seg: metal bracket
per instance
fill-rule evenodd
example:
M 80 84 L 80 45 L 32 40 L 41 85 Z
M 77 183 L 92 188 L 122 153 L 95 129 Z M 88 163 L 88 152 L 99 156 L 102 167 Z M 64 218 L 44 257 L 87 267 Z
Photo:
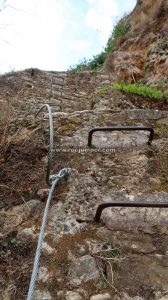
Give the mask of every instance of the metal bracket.
M 88 146 L 91 147 L 92 145 L 92 136 L 94 132 L 99 131 L 125 131 L 123 130 L 129 131 L 133 131 L 137 130 L 144 131 L 148 131 L 150 132 L 149 141 L 148 139 L 148 144 L 150 145 L 153 139 L 154 135 L 154 129 L 150 126 L 123 126 L 113 125 L 115 126 L 103 127 L 99 127 L 93 128 L 89 131 L 88 140 Z
M 154 202 L 143 202 L 139 201 L 135 202 L 125 201 L 111 201 L 107 202 L 101 202 L 97 209 L 96 212 L 94 219 L 95 222 L 99 222 L 102 212 L 105 208 L 112 207 L 143 207 L 160 208 L 168 208 L 168 201 L 166 202 L 162 202 L 158 203 Z

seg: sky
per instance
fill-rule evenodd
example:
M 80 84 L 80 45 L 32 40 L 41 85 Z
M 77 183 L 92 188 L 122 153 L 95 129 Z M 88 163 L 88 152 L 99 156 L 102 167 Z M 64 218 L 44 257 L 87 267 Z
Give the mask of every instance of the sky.
M 136 0 L 5 0 L 0 0 L 0 74 L 7 72 L 21 70 L 32 67 L 44 70 L 65 71 L 71 66 L 76 64 L 84 57 L 88 59 L 102 51 L 115 24 L 123 15 L 132 11 L 136 4 Z

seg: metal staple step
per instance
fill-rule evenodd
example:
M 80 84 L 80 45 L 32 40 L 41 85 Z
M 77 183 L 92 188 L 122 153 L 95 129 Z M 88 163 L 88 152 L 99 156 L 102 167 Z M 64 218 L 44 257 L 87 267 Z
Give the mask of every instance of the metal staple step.
M 154 135 L 154 129 L 150 126 L 125 126 L 119 125 L 121 126 L 113 125 L 115 126 L 103 127 L 97 127 L 93 128 L 89 131 L 88 140 L 88 146 L 91 147 L 92 145 L 92 136 L 94 132 L 101 131 L 109 131 L 107 132 L 116 131 L 148 131 L 150 132 L 149 141 L 148 139 L 148 144 L 150 145 L 153 139 Z
M 103 210 L 110 207 L 136 207 L 159 208 L 168 208 L 168 201 L 166 202 L 162 202 L 158 203 L 154 202 L 144 202 L 138 201 L 134 202 L 128 201 L 111 201 L 107 202 L 104 202 L 100 203 L 96 211 L 95 217 L 94 218 L 95 222 L 99 222 L 100 220 L 101 215 Z

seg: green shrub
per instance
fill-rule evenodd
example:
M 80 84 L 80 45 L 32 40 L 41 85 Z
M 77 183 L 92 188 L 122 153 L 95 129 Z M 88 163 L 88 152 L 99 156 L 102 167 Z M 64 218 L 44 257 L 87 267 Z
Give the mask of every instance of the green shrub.
M 126 19 L 127 18 L 124 18 L 117 23 L 112 32 L 107 42 L 107 44 L 104 50 L 100 53 L 96 55 L 95 55 L 90 59 L 82 58 L 84 59 L 80 60 L 78 64 L 74 65 L 69 67 L 68 71 L 73 72 L 78 72 L 88 70 L 93 70 L 97 71 L 100 69 L 104 62 L 108 54 L 113 51 L 117 49 L 117 45 L 120 38 L 126 34 L 130 29 L 130 25 Z
M 88 60 L 85 58 L 81 59 L 78 64 L 69 67 L 68 71 L 73 72 L 78 72 L 88 70 L 92 70 L 97 71 L 101 67 L 105 60 L 106 56 L 105 52 L 103 51 L 99 54 L 92 57 L 94 58 Z
M 117 43 L 121 37 L 123 37 L 130 29 L 130 23 L 125 19 L 123 19 L 119 21 L 114 28 L 108 40 L 105 50 L 108 53 L 114 51 L 117 47 Z
M 157 99 L 165 99 L 167 96 L 167 94 L 166 94 L 160 90 L 147 86 L 143 86 L 139 85 L 136 83 L 132 84 L 120 83 L 115 83 L 113 86 L 114 89 L 117 90 L 130 93 L 141 95 L 152 98 Z
M 103 50 L 100 54 L 93 56 L 94 57 L 90 60 L 89 65 L 90 69 L 95 70 L 99 70 L 100 68 L 103 64 L 106 58 L 106 54 Z

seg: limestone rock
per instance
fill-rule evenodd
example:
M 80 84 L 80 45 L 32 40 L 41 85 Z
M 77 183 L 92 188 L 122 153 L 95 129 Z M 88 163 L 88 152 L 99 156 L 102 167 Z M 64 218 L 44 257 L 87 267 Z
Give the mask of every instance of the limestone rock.
M 127 294 L 126 293 L 122 293 L 121 296 L 115 296 L 114 300 L 146 300 L 143 298 L 138 296 L 132 297 L 131 297 Z
M 43 291 L 37 290 L 35 291 L 34 300 L 52 300 L 52 298 L 49 292 L 47 291 Z
M 66 300 L 82 300 L 82 298 L 80 294 L 76 292 L 71 291 L 67 291 L 66 294 Z
M 6 233 L 11 231 L 16 227 L 22 223 L 29 218 L 33 211 L 40 202 L 39 200 L 30 200 L 30 201 L 25 203 L 21 205 L 15 206 L 11 208 L 6 211 L 2 209 L 0 212 L 0 217 L 2 221 L 3 219 L 3 229 Z
M 144 58 L 144 54 L 143 51 L 115 51 L 109 55 L 106 61 L 104 66 L 104 70 L 111 72 L 115 73 L 116 74 L 116 78 L 118 81 L 129 82 L 134 82 L 134 80 L 138 80 L 144 76 L 143 71 Z
M 39 267 L 37 279 L 38 281 L 42 281 L 44 283 L 45 281 L 46 283 L 50 275 L 48 269 L 46 267 L 42 266 L 43 267 Z
M 42 253 L 46 254 L 44 255 L 49 255 L 53 254 L 56 250 L 51 247 L 47 242 L 43 242 L 42 245 Z
M 159 300 L 168 300 L 168 294 L 158 299 Z
M 100 294 L 91 296 L 90 299 L 91 300 L 111 300 L 111 297 L 109 293 L 104 293 L 106 294 Z
M 87 281 L 98 279 L 99 277 L 99 273 L 95 260 L 92 256 L 88 255 L 86 255 L 82 257 L 78 259 L 77 259 L 73 262 L 72 262 L 70 266 L 69 271 L 70 284 L 74 286 L 78 286 L 82 283 L 89 282 Z
M 29 240 L 34 241 L 36 239 L 37 235 L 35 232 L 35 226 L 30 227 L 32 228 L 20 228 L 17 235 L 18 239 L 19 239 L 24 242 L 26 242 L 27 240 L 31 241 Z

